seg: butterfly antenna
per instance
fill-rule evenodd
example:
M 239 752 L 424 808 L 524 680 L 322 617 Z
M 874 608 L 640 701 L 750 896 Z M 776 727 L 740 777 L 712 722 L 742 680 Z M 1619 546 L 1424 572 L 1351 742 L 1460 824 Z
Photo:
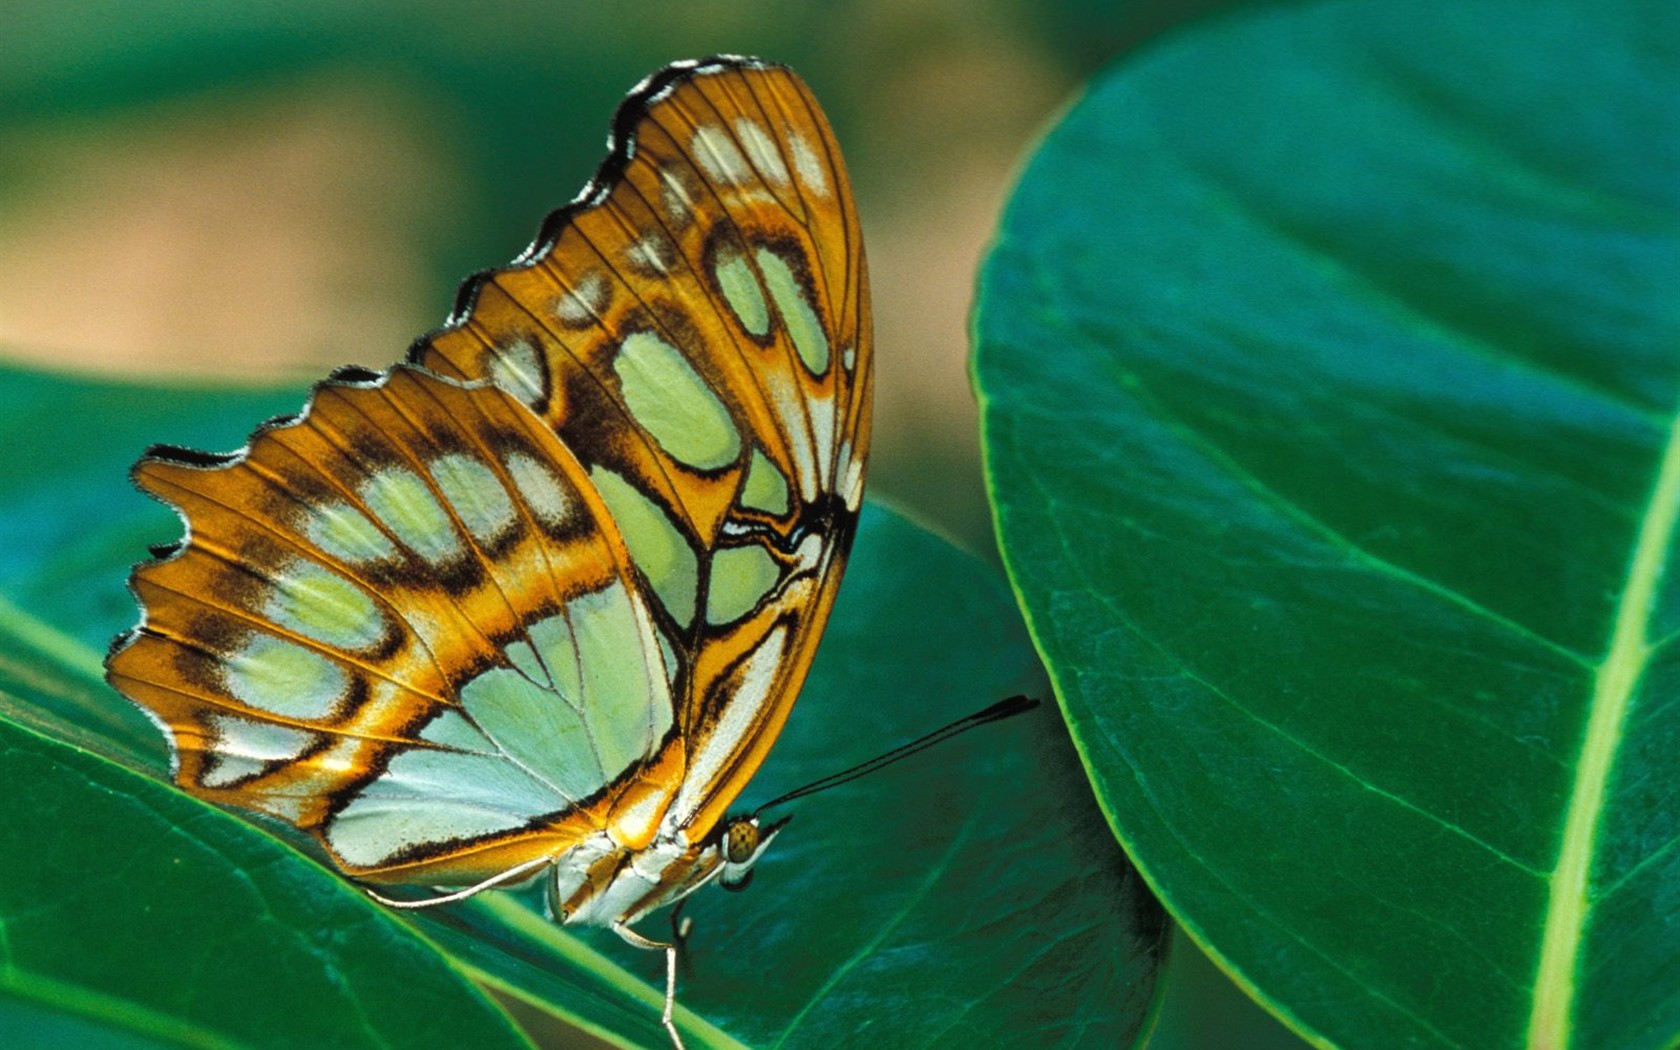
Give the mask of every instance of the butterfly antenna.
M 890 765 L 919 752 L 979 726 L 1018 715 L 1039 706 L 1039 700 L 1023 695 L 1015 695 L 969 715 L 921 737 L 901 745 L 849 769 L 827 776 L 781 796 L 758 807 L 752 815 L 756 817 L 765 810 L 799 798 L 843 784 Z

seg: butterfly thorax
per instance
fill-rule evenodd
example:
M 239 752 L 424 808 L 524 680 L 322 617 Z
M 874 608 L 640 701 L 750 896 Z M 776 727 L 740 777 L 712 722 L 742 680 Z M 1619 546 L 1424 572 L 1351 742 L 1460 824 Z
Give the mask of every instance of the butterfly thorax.
M 556 858 L 549 876 L 548 890 L 552 916 L 563 923 L 606 926 L 633 923 L 654 910 L 676 903 L 714 879 L 730 891 L 744 889 L 751 879 L 753 868 L 786 821 L 761 828 L 757 817 L 732 818 L 717 833 L 698 843 L 690 843 L 681 829 L 661 827 L 653 841 L 639 850 L 618 844 L 609 830 L 597 832 Z

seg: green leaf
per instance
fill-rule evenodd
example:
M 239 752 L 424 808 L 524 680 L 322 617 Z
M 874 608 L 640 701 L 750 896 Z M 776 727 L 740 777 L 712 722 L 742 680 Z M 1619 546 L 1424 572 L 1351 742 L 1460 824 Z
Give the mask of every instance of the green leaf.
M 317 1045 L 521 1047 L 528 1045 L 511 1023 L 456 967 L 345 883 L 330 880 L 288 848 L 234 819 L 94 756 L 0 721 L 0 792 L 7 800 L 7 818 L 0 826 L 0 848 L 10 860 L 0 887 L 0 1030 L 18 1030 L 25 1043 L 100 1033 L 125 1044 L 206 1047 Z
M 141 386 L 19 370 L 0 371 L 0 575 L 0 714 L 52 735 L 121 759 L 133 767 L 164 768 L 163 740 L 135 706 L 116 702 L 104 682 L 100 657 L 116 631 L 133 624 L 137 610 L 126 588 L 126 565 L 144 559 L 147 546 L 177 538 L 181 528 L 173 512 L 140 494 L 127 481 L 128 466 L 151 444 L 162 440 L 216 449 L 238 448 L 256 421 L 299 407 L 297 391 Z M 27 703 L 8 703 L 8 697 L 27 697 Z
M 0 1045 L 25 1048 L 74 1047 L 78 1050 L 165 1050 L 178 1044 L 164 1038 L 156 1038 L 136 1030 L 113 1027 L 96 1018 L 67 1012 L 0 988 Z
M 1159 909 L 1109 840 L 1056 712 L 1048 706 L 946 743 L 897 767 L 792 804 L 792 820 L 745 895 L 707 894 L 686 909 L 698 929 L 689 1000 L 728 1030 L 753 1046 L 1114 1047 L 1139 1039 L 1165 934 Z M 899 518 L 867 510 L 848 577 L 805 692 L 780 744 L 743 798 L 750 806 L 858 762 L 1040 681 L 1037 664 L 1006 589 L 974 561 Z
M 151 444 L 161 442 L 220 450 L 238 448 L 259 421 L 298 410 L 302 402 L 297 388 L 262 390 L 224 386 L 190 387 L 116 382 L 17 369 L 0 369 L 0 507 L 0 591 L 17 607 L 68 632 L 73 639 L 102 650 L 114 630 L 132 623 L 135 611 L 122 568 L 145 558 L 147 546 L 177 539 L 181 531 L 174 513 L 142 495 L 128 482 L 128 468 Z
M 859 1039 L 909 1046 L 1117 1046 L 1135 1041 L 1146 1024 L 1165 935 L 1162 913 L 1108 836 L 1055 710 L 1046 706 L 844 787 L 802 800 L 744 896 L 703 891 L 685 913 L 697 921 L 677 1015 L 690 1047 L 832 1046 Z M 179 906 L 201 909 L 193 922 L 152 899 L 157 876 L 112 864 L 100 911 L 53 908 L 40 939 L 12 962 L 45 967 L 55 947 L 89 943 L 73 920 L 126 931 L 97 956 L 105 968 L 147 974 L 156 1000 L 143 1000 L 173 1040 L 233 1038 L 247 1024 L 304 1025 L 284 1035 L 242 1036 L 250 1043 L 359 1041 L 359 1023 L 307 1008 L 283 989 L 252 1006 L 196 989 L 206 972 L 233 987 L 262 986 L 271 968 L 337 974 L 337 994 L 367 1014 L 414 1012 L 469 1046 L 507 1041 L 506 1023 L 459 979 L 464 974 L 535 1011 L 624 1045 L 661 1047 L 662 959 L 603 932 L 555 928 L 512 893 L 394 918 L 306 856 L 174 790 L 17 728 L 29 758 L 0 750 L 0 774 L 18 791 L 47 791 L 48 771 L 63 767 L 62 801 L 0 826 L 12 857 L 39 856 L 44 836 L 102 857 L 152 856 L 188 888 Z M 302 393 L 190 392 L 0 371 L 0 445 L 21 451 L 0 470 L 0 662 L 0 715 L 156 769 L 159 735 L 99 679 L 97 644 L 134 621 L 135 609 L 124 589 L 128 563 L 181 530 L 171 514 L 128 487 L 126 467 L 149 440 L 234 448 L 260 417 L 301 405 Z M 906 520 L 871 506 L 813 676 L 778 746 L 742 801 L 750 805 L 855 763 L 1012 693 L 1041 685 L 1041 673 L 1007 591 L 987 569 Z M 115 1025 L 142 1042 L 160 1031 L 103 1011 L 112 989 L 74 970 L 94 1005 L 77 1012 L 56 999 L 25 999 L 48 1024 Z M 62 897 L 63 867 L 34 871 L 0 888 L 0 920 Z M 318 951 L 307 965 L 269 957 L 259 945 L 229 953 L 227 941 L 248 938 L 260 912 L 262 936 Z M 73 411 L 103 420 L 85 442 L 54 437 Z M 417 998 L 427 964 L 444 987 Z M 482 1013 L 483 1038 L 455 1029 Z M 175 937 L 147 939 L 157 924 Z
M 976 369 L 995 512 L 1008 568 L 1110 822 L 1176 918 L 1246 987 L 1312 1040 L 1344 1046 L 1656 1048 L 1680 1039 L 1680 778 L 1675 777 L 1680 574 L 1670 571 L 1680 504 L 1680 179 L 1674 4 L 1452 2 L 1311 5 L 1190 33 L 1099 82 L 1049 136 L 1022 176 L 981 281 Z

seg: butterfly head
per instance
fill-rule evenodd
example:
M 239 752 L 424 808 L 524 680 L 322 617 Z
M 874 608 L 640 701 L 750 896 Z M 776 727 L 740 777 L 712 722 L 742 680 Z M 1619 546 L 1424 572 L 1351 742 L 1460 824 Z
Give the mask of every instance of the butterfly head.
M 791 818 L 782 818 L 764 827 L 757 815 L 732 818 L 728 821 L 719 848 L 722 862 L 718 880 L 725 890 L 736 892 L 746 889 L 752 880 L 753 868 L 773 839 Z

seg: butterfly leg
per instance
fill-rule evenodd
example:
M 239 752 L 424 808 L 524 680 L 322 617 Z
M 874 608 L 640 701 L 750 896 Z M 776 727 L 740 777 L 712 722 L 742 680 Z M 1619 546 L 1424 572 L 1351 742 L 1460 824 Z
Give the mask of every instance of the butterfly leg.
M 695 923 L 691 918 L 682 918 L 681 913 L 689 898 L 685 897 L 677 902 L 671 913 L 672 934 L 674 943 L 680 948 L 685 948 Z
M 611 927 L 622 939 L 633 946 L 647 950 L 663 950 L 666 957 L 666 985 L 664 1005 L 661 1020 L 663 1026 L 671 1037 L 675 1050 L 686 1050 L 673 1019 L 680 942 L 667 943 L 656 941 L 646 937 L 621 922 Z

